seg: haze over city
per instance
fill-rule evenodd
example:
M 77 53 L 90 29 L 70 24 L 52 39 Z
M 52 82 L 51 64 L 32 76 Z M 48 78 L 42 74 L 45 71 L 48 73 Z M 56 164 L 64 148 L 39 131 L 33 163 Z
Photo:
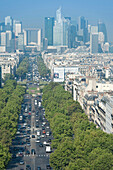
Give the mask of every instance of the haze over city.
M 88 19 L 89 23 L 90 24 L 95 25 L 100 21 L 104 22 L 106 24 L 108 35 L 108 41 L 113 43 L 113 1 L 111 0 L 94 0 L 96 1 L 90 0 L 69 0 L 71 1 L 65 0 L 41 0 L 43 1 L 37 0 L 32 0 L 34 1 L 28 0 L 22 0 L 18 1 L 12 0 L 3 0 L 5 1 L 0 1 L 0 21 L 3 21 L 6 16 L 11 16 L 17 20 L 19 20 L 23 22 L 23 28 L 34 27 L 42 27 L 43 29 L 44 17 L 49 16 L 54 16 L 55 18 L 55 13 L 57 9 L 61 6 L 62 8 L 62 12 L 63 16 L 69 16 L 73 19 L 77 21 L 79 16 L 83 16 Z

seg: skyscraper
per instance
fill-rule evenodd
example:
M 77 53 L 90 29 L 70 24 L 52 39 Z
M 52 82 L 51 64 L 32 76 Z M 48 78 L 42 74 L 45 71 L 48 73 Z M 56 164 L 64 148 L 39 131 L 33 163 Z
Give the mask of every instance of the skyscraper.
M 45 17 L 45 38 L 49 39 L 48 40 L 48 45 L 51 46 L 53 45 L 53 31 L 54 21 L 54 17 Z
M 22 22 L 14 20 L 13 23 L 13 31 L 15 34 L 15 36 L 19 36 L 17 35 L 22 32 Z
M 69 28 L 68 37 L 68 48 L 74 48 L 75 46 L 76 30 L 76 26 L 71 24 Z
M 24 33 L 18 33 L 18 49 L 23 51 L 24 49 Z
M 90 52 L 93 53 L 98 53 L 98 27 L 96 26 L 91 26 L 90 40 Z
M 104 36 L 104 42 L 105 42 L 109 41 L 107 39 L 107 30 L 105 24 L 101 22 L 99 22 L 98 25 L 98 32 L 103 32 Z
M 7 16 L 6 18 L 5 16 L 5 29 L 7 30 L 11 30 L 12 32 L 13 28 L 13 20 L 11 16 Z
M 63 45 L 63 24 L 61 16 L 61 8 L 59 8 L 56 12 L 56 19 L 53 29 L 53 43 L 56 47 L 57 46 Z
M 6 50 L 7 52 L 11 52 L 11 45 L 12 33 L 11 31 L 6 31 Z
M 78 30 L 78 39 L 79 41 L 83 41 L 85 44 L 88 40 L 88 20 L 87 20 L 82 16 L 79 17 Z
M 70 17 L 63 18 L 61 15 L 61 8 L 59 8 L 56 12 L 56 19 L 53 29 L 53 44 L 56 46 L 60 46 L 64 45 L 64 46 L 66 45 L 67 47 L 68 43 L 68 34 L 70 23 Z
M 1 46 L 6 46 L 6 32 L 1 32 Z

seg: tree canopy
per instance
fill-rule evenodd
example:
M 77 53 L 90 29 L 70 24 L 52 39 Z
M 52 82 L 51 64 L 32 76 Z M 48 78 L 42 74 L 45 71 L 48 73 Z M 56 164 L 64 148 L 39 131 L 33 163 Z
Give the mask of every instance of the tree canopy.
M 1 89 L 0 90 L 0 169 L 5 169 L 6 166 L 11 158 L 11 155 L 9 151 L 9 147 L 11 144 L 14 137 L 16 133 L 17 129 L 18 116 L 21 110 L 21 104 L 23 101 L 23 96 L 25 93 L 25 88 L 17 84 L 15 80 L 7 80 L 5 83 L 4 87 Z
M 45 109 L 46 117 L 49 120 L 51 129 L 52 129 L 52 133 L 54 138 L 51 145 L 53 149 L 54 152 L 50 155 L 50 163 L 53 168 L 54 169 L 58 170 L 62 169 L 69 170 L 91 169 L 98 170 L 109 169 L 113 169 L 113 135 L 111 134 L 107 134 L 100 130 L 101 129 L 96 129 L 96 126 L 88 120 L 87 116 L 82 109 L 79 103 L 74 101 L 73 101 L 72 97 L 70 93 L 65 91 L 62 86 L 57 83 L 55 83 L 51 82 L 50 84 L 44 87 L 43 92 L 43 105 Z
M 50 75 L 50 71 L 46 66 L 44 63 L 44 62 L 41 56 L 38 56 L 37 58 L 38 70 L 41 77 L 49 77 Z

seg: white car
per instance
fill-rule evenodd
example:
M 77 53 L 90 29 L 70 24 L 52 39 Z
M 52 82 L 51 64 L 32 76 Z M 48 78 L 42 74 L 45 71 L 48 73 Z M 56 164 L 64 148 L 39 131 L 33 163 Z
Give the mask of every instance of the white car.
M 38 143 L 40 143 L 40 140 L 37 139 L 35 142 Z
M 45 145 L 48 143 L 45 141 L 42 143 Z
M 47 123 L 45 122 L 41 123 L 44 125 Z
M 43 138 L 46 136 L 44 135 L 39 136 Z
M 49 136 L 50 135 L 49 132 L 46 132 L 46 135 Z
M 49 129 L 49 126 L 45 127 L 48 129 Z

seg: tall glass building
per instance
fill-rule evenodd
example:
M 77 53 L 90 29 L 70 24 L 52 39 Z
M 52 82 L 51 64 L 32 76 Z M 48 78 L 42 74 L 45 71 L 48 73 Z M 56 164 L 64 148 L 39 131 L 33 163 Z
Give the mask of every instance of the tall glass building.
M 78 40 L 83 41 L 85 44 L 88 40 L 88 20 L 87 20 L 82 16 L 79 17 L 78 30 Z
M 107 30 L 105 24 L 103 22 L 99 22 L 98 25 L 98 32 L 103 32 L 104 36 L 104 41 L 107 42 L 108 41 L 107 38 Z
M 61 8 L 59 8 L 56 12 L 56 19 L 53 30 L 53 44 L 56 46 L 60 46 L 64 45 L 64 46 L 66 45 L 67 47 L 68 43 L 68 34 L 70 23 L 70 17 L 63 18 L 61 15 Z
M 53 45 L 53 31 L 54 21 L 54 17 L 45 17 L 45 38 L 49 39 L 48 40 L 48 45 L 51 46 Z
M 11 16 L 7 16 L 6 18 L 5 16 L 5 29 L 7 30 L 11 30 L 12 32 L 13 28 L 13 20 Z

